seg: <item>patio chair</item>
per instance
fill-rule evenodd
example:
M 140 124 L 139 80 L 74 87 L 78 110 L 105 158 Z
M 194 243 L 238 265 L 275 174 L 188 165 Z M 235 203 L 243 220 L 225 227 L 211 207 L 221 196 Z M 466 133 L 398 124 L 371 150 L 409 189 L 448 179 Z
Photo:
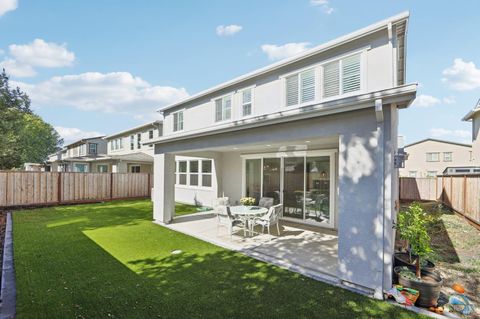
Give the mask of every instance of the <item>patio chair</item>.
M 243 219 L 235 218 L 231 213 L 229 206 L 223 205 L 224 206 L 219 206 L 219 213 L 217 213 L 218 222 L 217 227 L 218 230 L 218 226 L 223 226 L 227 227 L 229 233 L 231 238 L 232 238 L 233 232 L 233 228 L 236 227 L 242 228 L 244 233 L 244 237 L 246 237 L 246 233 L 247 227 L 246 223 Z
M 266 208 L 268 208 L 272 207 L 274 200 L 274 198 L 268 197 L 263 197 L 261 198 L 260 198 L 258 206 Z
M 251 225 L 252 229 L 257 225 L 262 226 L 262 234 L 264 233 L 265 229 L 266 227 L 269 235 L 270 235 L 270 226 L 272 226 L 276 225 L 277 229 L 277 234 L 280 235 L 279 220 L 279 219 L 281 215 L 283 206 L 282 204 L 278 204 L 269 208 L 269 210 L 267 214 L 261 217 L 257 217 L 255 218 L 251 221 Z

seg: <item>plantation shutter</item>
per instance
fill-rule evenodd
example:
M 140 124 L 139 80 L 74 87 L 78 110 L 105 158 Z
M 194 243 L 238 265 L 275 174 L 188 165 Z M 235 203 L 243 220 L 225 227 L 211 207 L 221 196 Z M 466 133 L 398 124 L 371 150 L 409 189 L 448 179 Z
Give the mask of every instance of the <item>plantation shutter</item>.
M 315 100 L 315 73 L 314 69 L 311 69 L 300 74 L 301 84 L 301 103 L 307 102 Z
M 298 75 L 296 74 L 286 78 L 286 105 L 288 106 L 297 105 L 298 103 L 299 94 L 298 89 Z
M 242 115 L 245 116 L 251 115 L 252 95 L 252 91 L 251 89 L 247 89 L 242 92 Z
M 226 120 L 231 118 L 231 98 L 229 95 L 228 97 L 224 98 L 224 116 L 223 120 Z
M 342 92 L 345 93 L 353 92 L 359 90 L 360 90 L 360 55 L 358 54 L 353 56 L 348 57 L 342 60 Z
M 326 98 L 338 95 L 340 91 L 339 90 L 340 81 L 339 80 L 339 61 L 335 61 L 324 65 L 323 70 L 323 97 Z
M 219 99 L 215 100 L 215 121 L 222 121 L 222 111 L 223 113 L 222 106 L 222 99 Z

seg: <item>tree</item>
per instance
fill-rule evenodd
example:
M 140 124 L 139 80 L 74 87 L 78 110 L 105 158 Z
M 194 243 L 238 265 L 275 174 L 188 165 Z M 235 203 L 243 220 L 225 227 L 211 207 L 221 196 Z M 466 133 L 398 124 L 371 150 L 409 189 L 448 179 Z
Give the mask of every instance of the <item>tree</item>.
M 30 106 L 31 102 L 27 94 L 21 91 L 19 88 L 11 89 L 9 85 L 9 79 L 4 69 L 0 76 L 0 170 L 19 167 L 26 162 L 42 162 L 46 160 L 47 156 L 60 148 L 63 143 L 63 141 L 51 125 L 45 122 L 31 111 Z

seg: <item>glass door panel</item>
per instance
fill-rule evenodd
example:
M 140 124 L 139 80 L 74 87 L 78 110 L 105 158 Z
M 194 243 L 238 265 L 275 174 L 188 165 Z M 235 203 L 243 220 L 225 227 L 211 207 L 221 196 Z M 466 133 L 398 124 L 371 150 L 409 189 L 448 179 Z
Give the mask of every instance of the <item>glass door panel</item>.
M 283 198 L 284 212 L 283 216 L 286 217 L 295 218 L 303 220 L 304 200 L 303 202 L 304 192 L 304 157 L 286 157 L 284 160 L 284 181 Z
M 274 205 L 279 204 L 281 199 L 280 198 L 280 186 L 281 178 L 280 180 L 281 168 L 281 158 L 263 158 L 263 197 L 270 197 L 274 199 Z
M 305 220 L 330 224 L 331 220 L 330 215 L 330 185 L 331 181 L 330 162 L 330 156 L 319 156 L 315 157 L 306 157 L 306 182 L 305 205 L 306 209 L 305 214 Z
M 261 159 L 246 159 L 246 165 L 245 188 L 246 186 L 245 193 L 245 197 L 255 197 L 257 204 L 261 195 L 261 170 L 262 172 L 261 163 Z

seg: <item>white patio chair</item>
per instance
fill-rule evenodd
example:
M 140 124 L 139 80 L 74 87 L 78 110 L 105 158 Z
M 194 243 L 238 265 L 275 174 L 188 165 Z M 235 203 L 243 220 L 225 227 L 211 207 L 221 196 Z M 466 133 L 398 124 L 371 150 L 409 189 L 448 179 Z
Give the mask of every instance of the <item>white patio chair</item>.
M 236 227 L 243 229 L 244 237 L 246 237 L 247 226 L 246 222 L 242 219 L 236 218 L 231 214 L 230 209 L 229 207 L 224 205 L 225 206 L 219 206 L 219 210 L 222 211 L 217 214 L 218 220 L 217 228 L 218 230 L 218 226 L 223 226 L 227 227 L 229 233 L 231 238 L 232 238 L 233 232 L 233 228 Z
M 262 235 L 264 232 L 266 227 L 269 235 L 270 235 L 270 226 L 272 226 L 276 225 L 277 229 L 277 234 L 280 235 L 279 220 L 280 217 L 282 212 L 282 204 L 278 204 L 269 208 L 269 210 L 267 214 L 261 217 L 257 217 L 255 218 L 251 221 L 252 229 L 257 225 L 261 226 L 262 228 Z
M 274 198 L 268 197 L 264 197 L 260 198 L 258 206 L 266 208 L 271 208 L 274 202 Z

